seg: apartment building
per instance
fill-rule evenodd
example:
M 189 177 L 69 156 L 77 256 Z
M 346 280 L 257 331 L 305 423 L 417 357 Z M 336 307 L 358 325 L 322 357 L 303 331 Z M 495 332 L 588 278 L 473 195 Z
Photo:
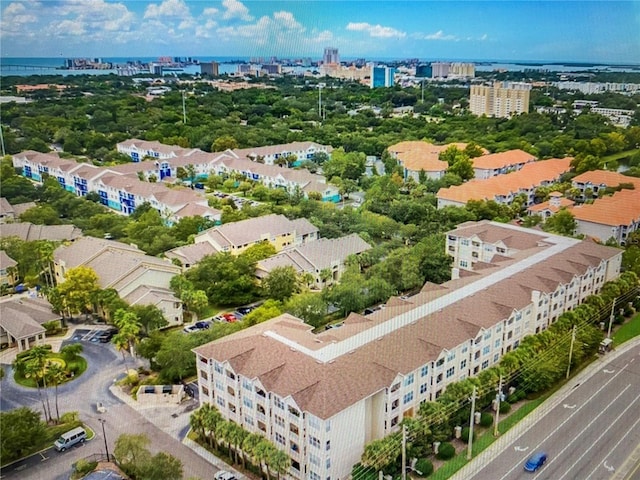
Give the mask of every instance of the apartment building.
M 572 180 L 572 187 L 577 188 L 580 192 L 580 198 L 584 200 L 589 200 L 597 198 L 603 194 L 607 188 L 616 188 L 623 184 L 632 185 L 636 189 L 640 189 L 640 179 L 635 177 L 626 176 L 618 172 L 603 170 L 588 171 L 576 176 Z
M 577 224 L 576 233 L 591 237 L 603 242 L 613 239 L 618 244 L 625 245 L 628 235 L 640 229 L 640 190 L 636 189 L 625 189 L 608 196 L 596 200 L 591 204 L 584 204 L 572 207 L 570 211 Z
M 549 200 L 528 207 L 527 210 L 528 215 L 539 215 L 544 221 L 564 208 L 568 208 L 574 205 L 574 201 L 564 197 L 562 193 L 558 192 L 551 192 L 549 195 Z
M 352 255 L 358 255 L 372 248 L 357 233 L 338 238 L 322 238 L 299 246 L 287 248 L 273 256 L 258 262 L 256 266 L 256 277 L 261 278 L 267 277 L 273 269 L 280 267 L 291 267 L 299 274 L 310 273 L 314 280 L 314 287 L 319 289 L 339 280 L 345 269 L 345 260 Z M 330 278 L 323 279 L 323 271 L 330 272 Z
M 470 200 L 493 200 L 499 203 L 510 205 L 518 195 L 525 195 L 525 207 L 533 204 L 536 189 L 541 186 L 546 186 L 559 181 L 562 175 L 570 170 L 571 158 L 553 159 L 526 163 L 521 169 L 514 172 L 491 177 L 487 179 L 473 179 L 460 185 L 440 189 L 437 194 L 438 209 L 448 205 L 463 206 Z
M 93 165 L 60 158 L 57 154 L 26 151 L 13 155 L 13 166 L 21 169 L 23 176 L 41 184 L 45 175 L 55 178 L 64 189 L 78 196 L 85 196 L 91 192 L 97 193 L 101 204 L 113 210 L 129 215 L 141 204 L 148 202 L 156 209 L 168 224 L 175 223 L 188 214 L 187 205 L 198 205 L 197 210 L 201 216 L 213 221 L 220 221 L 221 211 L 208 207 L 206 198 L 200 196 L 189 189 L 171 189 L 161 183 L 157 183 L 140 179 L 150 180 L 153 175 L 157 179 L 162 177 L 163 165 L 169 165 L 166 160 L 157 162 L 149 161 L 111 167 L 97 167 Z
M 467 143 L 452 143 L 444 145 L 436 145 L 423 141 L 403 141 L 388 147 L 387 150 L 392 157 L 397 160 L 398 165 L 402 166 L 404 171 L 404 179 L 413 178 L 414 181 L 419 182 L 420 172 L 424 172 L 427 178 L 434 179 L 438 179 L 443 177 L 448 167 L 448 162 L 439 160 L 439 155 L 449 147 L 454 146 L 460 150 L 465 150 Z M 489 153 L 485 149 L 484 153 Z
M 485 115 L 491 117 L 508 118 L 514 115 L 529 112 L 529 104 L 531 84 L 520 82 L 496 82 L 491 85 L 471 85 L 469 106 L 471 113 L 478 116 Z
M 130 157 L 135 162 L 141 161 L 146 157 L 156 160 L 160 160 L 174 158 L 195 150 L 181 147 L 163 144 L 157 141 L 148 141 L 133 138 L 116 144 L 117 151 Z
M 213 246 L 216 252 L 227 252 L 237 256 L 251 246 L 264 242 L 270 243 L 278 252 L 287 247 L 298 246 L 318 240 L 318 229 L 307 220 L 303 218 L 290 220 L 283 215 L 271 214 L 268 215 L 220 225 L 204 231 L 195 236 L 194 240 L 195 244 L 206 242 Z
M 113 288 L 121 298 L 130 305 L 156 305 L 170 325 L 182 324 L 182 302 L 174 294 L 170 287 L 170 282 L 173 277 L 181 273 L 181 268 L 168 260 L 147 255 L 137 247 L 119 242 L 91 237 L 82 237 L 74 242 L 57 248 L 53 253 L 54 273 L 57 284 L 64 282 L 66 273 L 69 269 L 84 266 L 91 268 L 97 275 L 100 288 L 104 289 Z
M 474 174 L 476 179 L 487 179 L 494 176 L 501 175 L 522 169 L 525 164 L 536 161 L 536 157 L 522 150 L 517 149 L 498 153 L 484 155 L 472 159 Z
M 316 334 L 302 321 L 287 314 L 196 348 L 200 401 L 217 407 L 223 417 L 267 438 L 292 458 L 287 479 L 347 479 L 354 464 L 358 462 L 366 444 L 397 430 L 403 417 L 415 415 L 421 402 L 435 400 L 450 383 L 464 379 L 498 363 L 503 354 L 517 347 L 523 337 L 544 329 L 561 315 L 620 274 L 621 250 L 504 224 L 485 222 L 462 224 L 447 235 L 447 250 L 455 259 L 454 279 L 441 285 L 426 284 L 420 293 L 410 298 L 391 298 L 386 307 L 369 315 L 350 314 L 341 327 Z

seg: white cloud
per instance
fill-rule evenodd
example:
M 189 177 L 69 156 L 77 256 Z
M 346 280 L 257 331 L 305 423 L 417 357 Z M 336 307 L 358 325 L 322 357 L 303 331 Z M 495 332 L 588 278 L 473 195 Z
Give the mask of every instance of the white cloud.
M 2 19 L 0 23 L 0 34 L 2 37 L 13 34 L 17 34 L 29 25 L 37 22 L 37 16 L 33 14 L 33 10 L 26 8 L 24 4 L 20 3 L 11 3 L 2 11 Z M 37 5 L 31 5 L 32 7 Z
M 220 11 L 216 8 L 210 7 L 209 8 L 205 8 L 202 13 L 203 16 L 216 16 L 219 12 Z
M 368 23 L 364 22 L 351 22 L 346 26 L 347 30 L 354 31 L 368 32 L 371 37 L 384 38 L 389 38 L 393 37 L 400 38 L 404 38 L 406 35 L 406 33 L 395 29 L 391 27 L 387 27 L 379 25 L 372 25 Z
M 432 34 L 427 34 L 424 38 L 427 40 L 456 40 L 457 38 L 453 35 L 445 35 L 443 31 L 441 30 L 440 30 Z
M 222 4 L 225 9 L 223 15 L 223 19 L 227 20 L 234 19 L 238 19 L 246 21 L 252 21 L 253 17 L 249 14 L 249 10 L 244 4 L 237 0 L 223 0 Z
M 157 18 L 162 17 L 186 19 L 191 17 L 191 15 L 188 7 L 183 0 L 165 0 L 160 5 L 154 4 L 149 4 L 146 9 L 144 14 L 144 18 Z
M 486 33 L 482 35 L 479 39 L 479 40 L 484 41 L 488 39 L 488 35 Z

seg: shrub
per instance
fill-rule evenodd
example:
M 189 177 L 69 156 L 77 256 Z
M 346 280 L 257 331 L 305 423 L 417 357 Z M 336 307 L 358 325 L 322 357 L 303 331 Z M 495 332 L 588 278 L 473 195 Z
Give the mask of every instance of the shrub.
M 511 409 L 511 404 L 506 402 L 502 402 L 501 401 L 499 410 L 501 414 L 505 414 L 509 412 Z
M 437 458 L 442 460 L 446 460 L 450 459 L 454 457 L 456 452 L 454 447 L 451 443 L 445 442 L 439 446 L 438 452 L 436 456 Z
M 466 443 L 470 442 L 469 441 L 470 428 L 467 426 L 468 427 L 463 427 L 461 433 L 461 440 L 465 442 Z M 474 429 L 473 436 L 474 441 L 477 437 L 477 433 Z
M 421 458 L 416 462 L 415 469 L 419 472 L 421 477 L 427 477 L 432 473 L 434 468 L 432 462 L 425 458 Z
M 515 393 L 508 396 L 507 395 L 506 402 L 508 402 L 510 404 L 516 403 L 519 400 L 517 394 L 516 395 Z
M 75 471 L 81 478 L 85 475 L 93 471 L 97 466 L 97 462 L 93 461 L 91 462 L 84 459 L 79 459 L 75 465 Z
M 516 395 L 518 399 L 518 400 L 522 400 L 526 398 L 527 395 L 525 390 L 523 389 L 516 391 Z
M 480 424 L 483 427 L 488 427 L 492 425 L 494 420 L 494 418 L 492 414 L 487 412 L 483 412 L 481 415 Z

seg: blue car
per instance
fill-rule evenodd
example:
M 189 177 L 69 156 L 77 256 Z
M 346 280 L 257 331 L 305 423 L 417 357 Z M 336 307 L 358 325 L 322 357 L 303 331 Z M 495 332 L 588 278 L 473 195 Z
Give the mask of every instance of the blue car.
M 540 451 L 531 456 L 527 461 L 524 466 L 524 470 L 530 472 L 534 472 L 543 466 L 547 459 L 547 453 Z

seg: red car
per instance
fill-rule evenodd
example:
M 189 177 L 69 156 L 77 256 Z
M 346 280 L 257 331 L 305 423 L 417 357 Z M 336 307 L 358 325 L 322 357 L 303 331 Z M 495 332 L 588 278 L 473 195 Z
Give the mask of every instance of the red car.
M 237 321 L 237 318 L 231 313 L 223 313 L 222 315 L 226 321 L 231 323 Z

